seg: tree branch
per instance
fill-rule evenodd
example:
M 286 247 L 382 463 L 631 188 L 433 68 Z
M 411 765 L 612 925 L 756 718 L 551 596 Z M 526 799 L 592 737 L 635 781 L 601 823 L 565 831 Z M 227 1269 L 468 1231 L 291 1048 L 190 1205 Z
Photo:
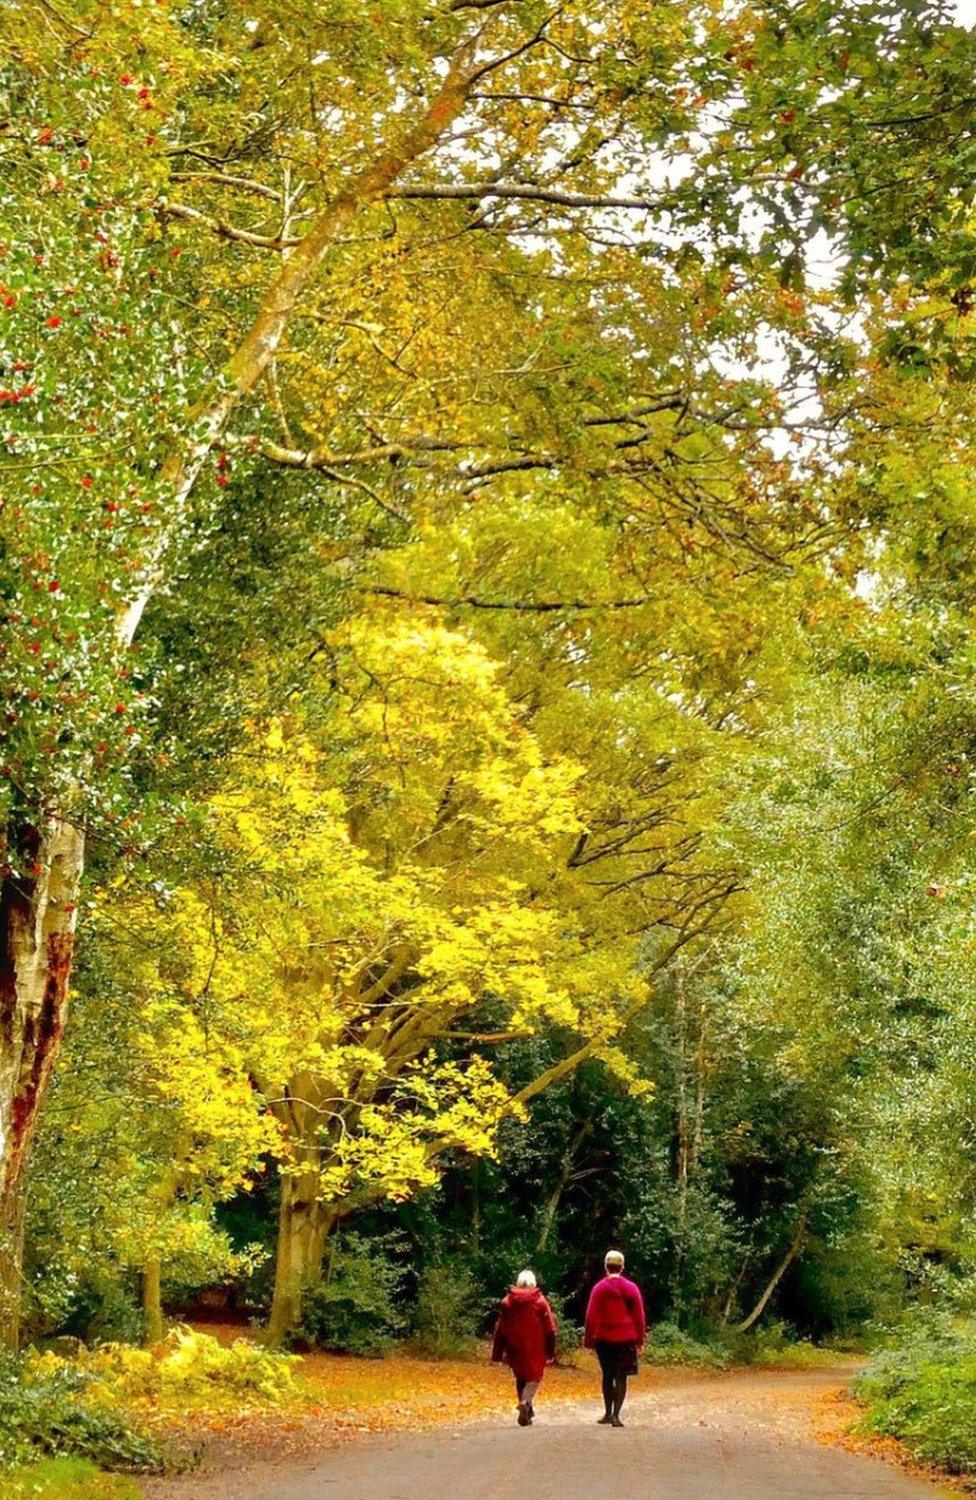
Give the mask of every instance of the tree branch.
M 665 206 L 661 199 L 598 194 L 581 194 L 559 189 L 514 183 L 445 184 L 408 183 L 388 191 L 387 197 L 405 199 L 463 200 L 470 199 L 480 200 L 489 197 L 517 201 L 536 201 L 577 208 L 618 208 L 650 212 L 659 211 Z
M 204 171 L 200 172 L 173 172 L 170 180 L 177 182 L 205 182 L 228 186 L 250 192 L 269 199 L 277 205 L 280 201 L 281 194 L 270 186 L 251 179 L 215 171 Z
M 379 585 L 360 588 L 360 592 L 382 597 L 398 599 L 404 602 L 448 608 L 469 607 L 476 609 L 518 611 L 534 613 L 555 613 L 563 611 L 612 610 L 639 608 L 649 603 L 651 596 L 635 599 L 596 601 L 572 600 L 546 601 L 512 600 L 489 600 L 469 595 L 451 598 L 439 596 L 411 594 L 394 588 Z
M 181 219 L 201 225 L 220 237 L 260 248 L 279 251 L 298 246 L 303 242 L 300 238 L 283 238 L 276 236 L 266 235 L 240 228 L 189 206 L 161 199 L 159 203 L 159 211 L 164 217 Z

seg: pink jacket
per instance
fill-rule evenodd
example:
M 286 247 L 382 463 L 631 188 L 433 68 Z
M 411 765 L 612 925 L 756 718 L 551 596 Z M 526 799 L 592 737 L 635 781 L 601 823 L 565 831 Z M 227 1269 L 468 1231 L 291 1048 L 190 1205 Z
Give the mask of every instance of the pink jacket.
M 591 1349 L 598 1342 L 643 1344 L 646 1330 L 645 1310 L 640 1290 L 633 1282 L 621 1275 L 605 1277 L 594 1286 L 591 1292 L 586 1313 L 584 1344 Z

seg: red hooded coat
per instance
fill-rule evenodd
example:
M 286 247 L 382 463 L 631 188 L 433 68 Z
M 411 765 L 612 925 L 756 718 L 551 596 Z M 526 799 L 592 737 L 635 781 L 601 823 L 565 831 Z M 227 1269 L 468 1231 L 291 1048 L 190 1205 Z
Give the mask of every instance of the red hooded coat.
M 493 1362 L 507 1362 L 516 1378 L 529 1381 L 541 1381 L 547 1363 L 555 1357 L 556 1324 L 549 1303 L 538 1288 L 521 1288 L 515 1287 L 503 1299 L 495 1332 L 492 1354 Z

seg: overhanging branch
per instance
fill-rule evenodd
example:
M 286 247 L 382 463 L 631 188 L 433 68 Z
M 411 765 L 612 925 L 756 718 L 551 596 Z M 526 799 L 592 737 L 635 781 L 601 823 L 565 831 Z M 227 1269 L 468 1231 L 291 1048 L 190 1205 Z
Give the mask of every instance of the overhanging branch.
M 411 200 L 481 200 L 487 198 L 516 201 L 534 201 L 572 208 L 615 208 L 648 212 L 657 212 L 668 206 L 658 199 L 610 194 L 583 194 L 561 189 L 530 184 L 486 182 L 466 184 L 406 183 L 389 191 L 386 197 Z
M 566 611 L 589 611 L 630 609 L 645 606 L 651 601 L 651 595 L 641 598 L 617 600 L 569 600 L 547 601 L 515 600 L 491 600 L 469 595 L 451 597 L 408 593 L 391 587 L 372 586 L 360 588 L 360 592 L 376 596 L 397 599 L 407 603 L 429 605 L 446 608 L 468 607 L 486 610 L 517 611 L 533 613 L 556 613 Z

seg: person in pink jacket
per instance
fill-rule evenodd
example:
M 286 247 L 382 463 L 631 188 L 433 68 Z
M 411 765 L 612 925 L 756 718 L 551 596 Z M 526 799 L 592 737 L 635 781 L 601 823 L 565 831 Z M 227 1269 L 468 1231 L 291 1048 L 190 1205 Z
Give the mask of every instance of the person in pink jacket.
M 585 1321 L 584 1345 L 596 1351 L 601 1369 L 605 1412 L 599 1424 L 623 1427 L 620 1412 L 626 1396 L 628 1376 L 638 1372 L 637 1356 L 643 1349 L 647 1322 L 640 1289 L 623 1275 L 624 1257 L 620 1251 L 610 1250 L 605 1257 L 606 1276 L 594 1286 L 590 1294 Z

